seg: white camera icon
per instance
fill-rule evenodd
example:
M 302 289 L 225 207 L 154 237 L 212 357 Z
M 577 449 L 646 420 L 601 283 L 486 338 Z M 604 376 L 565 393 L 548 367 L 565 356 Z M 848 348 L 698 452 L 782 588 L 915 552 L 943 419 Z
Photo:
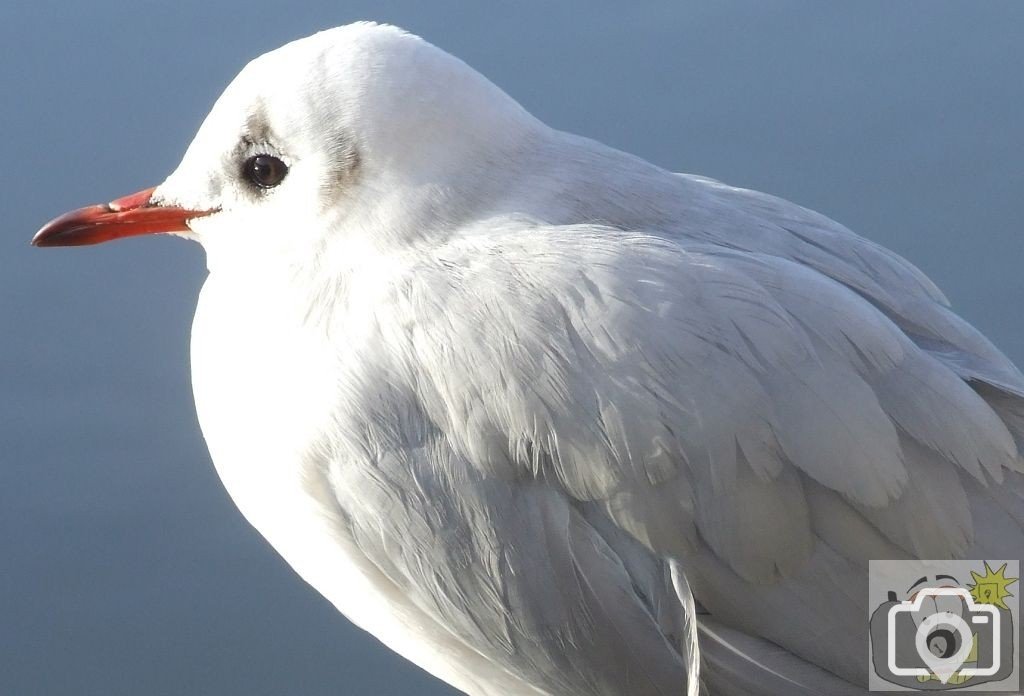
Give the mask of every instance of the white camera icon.
M 1000 668 L 1000 615 L 997 607 L 986 604 L 976 604 L 968 591 L 958 587 L 923 588 L 912 600 L 893 605 L 887 614 L 887 666 L 891 673 L 898 676 L 927 677 L 934 674 L 945 684 L 955 672 L 964 677 L 996 675 Z M 993 663 L 985 667 L 961 667 L 971 653 L 974 641 L 974 632 L 961 615 L 948 611 L 937 611 L 919 621 L 914 643 L 917 653 L 928 668 L 914 667 L 901 667 L 896 664 L 897 618 L 900 614 L 906 613 L 912 616 L 922 611 L 922 605 L 927 598 L 957 597 L 966 605 L 966 615 L 971 624 L 991 624 Z M 946 651 L 941 655 L 933 653 L 929 645 L 929 638 L 939 633 L 950 636 L 949 645 L 959 645 L 955 651 Z

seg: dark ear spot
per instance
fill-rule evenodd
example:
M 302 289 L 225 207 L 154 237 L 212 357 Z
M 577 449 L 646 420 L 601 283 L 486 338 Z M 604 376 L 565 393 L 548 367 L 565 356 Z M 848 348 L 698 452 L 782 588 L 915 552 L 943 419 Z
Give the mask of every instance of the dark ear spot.
M 325 165 L 327 169 L 327 174 L 321 181 L 321 196 L 324 203 L 328 205 L 336 204 L 339 200 L 351 195 L 359 178 L 362 164 L 361 155 L 353 139 L 346 135 L 335 137 L 327 146 Z
M 353 139 L 345 135 L 335 138 L 330 145 L 328 152 L 328 158 L 329 166 L 333 174 L 332 178 L 336 186 L 346 188 L 353 184 L 357 178 L 361 163 L 361 159 L 359 151 Z

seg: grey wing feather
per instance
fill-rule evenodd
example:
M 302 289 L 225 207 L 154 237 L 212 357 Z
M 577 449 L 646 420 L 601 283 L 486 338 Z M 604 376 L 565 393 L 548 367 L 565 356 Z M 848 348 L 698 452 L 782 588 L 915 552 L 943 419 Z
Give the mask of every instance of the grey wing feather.
M 363 435 L 363 452 L 336 452 L 330 459 L 328 476 L 348 533 L 360 549 L 411 602 L 468 647 L 522 680 L 521 693 L 612 696 L 625 693 L 658 696 L 681 694 L 687 682 L 686 667 L 679 651 L 676 607 L 655 606 L 651 600 L 668 596 L 671 586 L 666 563 L 639 552 L 640 544 L 622 534 L 610 544 L 561 493 L 541 484 L 484 477 L 449 448 L 442 434 L 423 421 L 403 431 L 372 426 Z M 401 396 L 384 395 L 387 408 L 403 401 Z M 628 569 L 622 556 L 633 554 Z
M 852 685 L 829 672 L 800 659 L 779 646 L 732 629 L 706 615 L 700 617 L 700 633 L 702 656 L 705 663 L 709 687 L 715 696 L 838 696 L 865 696 L 870 692 Z
M 950 309 L 948 300 L 937 286 L 912 264 L 891 251 L 858 235 L 826 216 L 765 193 L 733 187 L 706 178 L 678 175 L 694 188 L 695 209 L 682 235 L 722 247 L 769 255 L 793 261 L 836 281 L 871 302 L 921 347 L 939 359 L 964 379 L 977 380 L 1011 392 L 1024 397 L 1024 378 L 1018 368 L 982 334 Z

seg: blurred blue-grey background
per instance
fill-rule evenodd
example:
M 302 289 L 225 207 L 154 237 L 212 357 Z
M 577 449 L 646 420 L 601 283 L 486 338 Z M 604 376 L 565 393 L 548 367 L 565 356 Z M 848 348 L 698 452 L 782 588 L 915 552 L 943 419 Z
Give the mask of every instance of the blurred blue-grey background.
M 830 215 L 916 262 L 948 292 L 958 310 L 1024 364 L 1024 229 L 1024 2 L 830 2 L 779 1 L 519 2 L 513 3 L 382 1 L 275 3 L 262 0 L 205 2 L 4 0 L 0 9 L 0 395 L 0 694 L 120 695 L 451 694 L 448 689 L 353 628 L 285 565 L 236 512 L 212 471 L 194 416 L 188 373 L 188 327 L 205 266 L 200 248 L 178 240 L 151 238 L 92 248 L 37 250 L 26 243 L 38 226 L 59 212 L 157 184 L 171 170 L 218 93 L 249 58 L 316 30 L 362 18 L 399 24 L 465 59 L 550 123 L 639 154 L 667 168 L 700 173 L 781 195 Z

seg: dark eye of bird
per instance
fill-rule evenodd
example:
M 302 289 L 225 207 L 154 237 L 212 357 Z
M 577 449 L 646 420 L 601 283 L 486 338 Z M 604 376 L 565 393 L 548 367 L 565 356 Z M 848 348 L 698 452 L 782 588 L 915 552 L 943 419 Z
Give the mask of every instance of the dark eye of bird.
M 288 171 L 288 167 L 282 160 L 270 155 L 258 155 L 248 158 L 243 167 L 243 174 L 247 179 L 260 188 L 268 189 L 277 186 L 285 177 Z

